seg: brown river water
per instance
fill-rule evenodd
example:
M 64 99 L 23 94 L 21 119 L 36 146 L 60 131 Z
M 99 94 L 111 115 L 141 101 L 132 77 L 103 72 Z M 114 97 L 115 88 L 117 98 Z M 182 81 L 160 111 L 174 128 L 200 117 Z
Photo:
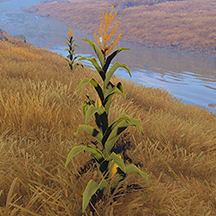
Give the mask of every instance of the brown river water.
M 197 105 L 208 109 L 212 112 L 216 113 L 216 107 L 214 108 L 216 104 L 216 57 L 211 55 L 195 53 L 183 51 L 170 50 L 154 48 L 148 48 L 120 41 L 118 45 L 120 47 L 126 47 L 130 49 L 130 51 L 125 51 L 120 53 L 116 59 L 121 63 L 126 63 L 131 70 L 132 78 L 128 77 L 126 71 L 122 70 L 118 70 L 115 74 L 124 78 L 131 79 L 144 86 L 148 86 L 165 89 L 178 99 L 182 99 L 184 103 Z M 16 34 L 24 34 L 28 42 L 35 46 L 48 48 L 53 52 L 57 52 L 65 56 L 67 53 L 63 52 L 65 48 L 64 44 L 66 41 L 63 37 L 67 37 L 68 27 L 61 22 L 49 18 L 41 17 L 26 13 L 20 10 L 22 6 L 27 7 L 31 5 L 40 3 L 40 0 L 8 0 L 8 1 L 0 3 L 0 29 L 2 29 L 13 36 Z M 89 38 L 94 40 L 93 35 L 88 35 L 78 30 L 74 30 L 75 38 L 80 48 L 76 50 L 76 53 L 91 57 L 94 55 L 90 46 L 82 41 L 80 40 L 83 38 Z

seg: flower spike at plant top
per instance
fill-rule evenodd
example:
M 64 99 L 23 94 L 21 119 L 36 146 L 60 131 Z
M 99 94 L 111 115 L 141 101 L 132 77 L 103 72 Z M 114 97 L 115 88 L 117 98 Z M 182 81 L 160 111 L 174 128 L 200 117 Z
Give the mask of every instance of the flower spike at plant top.
M 113 43 L 108 46 L 107 45 L 108 42 L 112 37 L 116 31 L 119 24 L 119 22 L 118 20 L 115 26 L 112 31 L 108 35 L 107 33 L 109 26 L 109 24 L 113 21 L 116 16 L 117 13 L 114 13 L 113 17 L 112 14 L 114 6 L 113 5 L 109 14 L 108 13 L 108 6 L 107 4 L 106 15 L 104 11 L 103 14 L 103 18 L 105 27 L 104 28 L 104 33 L 103 30 L 103 25 L 102 20 L 100 21 L 99 34 L 101 36 L 103 45 L 102 45 L 98 35 L 97 36 L 95 32 L 94 34 L 95 38 L 100 47 L 101 50 L 104 56 L 104 60 L 108 54 L 112 51 L 114 47 L 118 42 L 121 36 L 121 32 L 114 41 Z
M 72 28 L 69 28 L 69 32 L 66 34 L 70 37 L 68 38 L 73 38 L 74 34 Z
M 112 15 L 113 7 L 111 8 L 111 12 L 108 14 L 108 6 L 105 14 L 103 12 L 104 26 L 104 32 L 103 29 L 102 20 L 100 24 L 99 33 L 102 38 L 103 46 L 100 42 L 98 36 L 94 35 L 100 47 L 100 48 L 92 41 L 89 39 L 83 39 L 83 41 L 89 43 L 92 47 L 99 60 L 99 62 L 94 58 L 81 57 L 80 60 L 86 60 L 92 63 L 96 70 L 102 78 L 103 83 L 102 87 L 94 78 L 89 79 L 85 78 L 80 82 L 78 92 L 85 84 L 89 83 L 93 86 L 96 92 L 97 96 L 93 97 L 97 100 L 92 99 L 87 93 L 86 95 L 88 99 L 83 102 L 82 107 L 83 113 L 85 117 L 85 125 L 79 125 L 77 133 L 82 130 L 90 134 L 97 142 L 92 141 L 91 143 L 86 146 L 85 145 L 75 146 L 68 155 L 65 166 L 67 166 L 72 158 L 81 152 L 88 152 L 94 157 L 101 177 L 101 181 L 98 185 L 94 180 L 90 180 L 85 189 L 83 196 L 82 211 L 84 212 L 89 204 L 93 195 L 99 190 L 100 190 L 104 196 L 108 189 L 110 187 L 112 192 L 116 187 L 119 181 L 123 180 L 129 173 L 134 172 L 143 177 L 149 186 L 147 174 L 142 171 L 133 164 L 124 165 L 123 151 L 121 150 L 117 152 L 115 149 L 115 143 L 123 132 L 130 126 L 135 126 L 143 135 L 143 131 L 138 121 L 123 113 L 110 124 L 108 123 L 109 110 L 115 94 L 118 94 L 125 98 L 124 90 L 121 81 L 114 85 L 110 80 L 115 71 L 120 67 L 125 68 L 131 77 L 130 70 L 127 65 L 116 62 L 109 68 L 111 62 L 118 53 L 129 49 L 124 48 L 120 48 L 116 50 L 108 56 L 107 56 L 112 50 L 119 40 L 121 33 L 111 45 L 107 46 L 108 42 L 114 34 L 117 28 L 119 21 L 109 35 L 107 32 L 109 25 L 113 20 L 117 14 Z M 97 128 L 91 127 L 88 123 L 91 117 L 94 117 Z M 110 183 L 115 174 L 117 181 Z
M 77 44 L 73 45 L 74 41 L 75 42 L 77 41 L 73 39 L 74 35 L 72 28 L 69 28 L 69 32 L 67 34 L 69 38 L 65 38 L 68 42 L 64 44 L 67 45 L 68 45 L 68 49 L 63 50 L 69 52 L 69 55 L 64 59 L 68 62 L 70 70 L 72 71 L 79 65 L 81 65 L 83 68 L 83 65 L 77 62 L 81 56 L 75 54 L 75 47 L 78 47 L 79 48 Z

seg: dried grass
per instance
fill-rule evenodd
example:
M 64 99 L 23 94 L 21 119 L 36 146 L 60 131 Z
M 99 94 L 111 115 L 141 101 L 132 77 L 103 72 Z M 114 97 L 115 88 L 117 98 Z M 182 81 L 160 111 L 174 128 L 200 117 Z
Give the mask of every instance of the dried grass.
M 80 154 L 71 161 L 65 170 L 64 166 L 67 155 L 73 146 L 81 143 L 88 144 L 91 137 L 82 132 L 79 137 L 73 136 L 79 124 L 83 124 L 84 120 L 81 110 L 81 104 L 85 96 L 85 91 L 94 96 L 94 91 L 88 84 L 78 95 L 76 91 L 80 80 L 84 77 L 91 77 L 95 72 L 87 68 L 76 70 L 71 74 L 67 68 L 67 62 L 61 61 L 63 57 L 22 43 L 15 45 L 8 42 L 0 41 L 0 57 L 1 61 L 0 74 L 0 169 L 0 215 L 63 215 L 82 215 L 81 211 L 82 195 L 88 181 L 93 177 L 96 182 L 100 178 L 94 175 L 94 167 L 89 167 L 82 175 L 80 171 L 91 158 Z M 111 120 L 123 112 L 139 120 L 144 130 L 144 136 L 140 135 L 135 128 L 129 128 L 118 142 L 129 147 L 125 154 L 141 169 L 149 175 L 150 185 L 149 189 L 145 182 L 135 174 L 129 175 L 121 184 L 111 196 L 107 196 L 94 207 L 96 211 L 95 215 L 117 216 L 122 215 L 192 215 L 216 215 L 216 121 L 216 117 L 208 111 L 195 106 L 185 105 L 163 90 L 138 86 L 133 81 L 123 81 L 126 97 L 125 101 L 119 97 L 111 111 Z M 129 184 L 139 184 L 143 189 L 126 189 Z M 89 207 L 84 215 L 91 215 Z M 29 58 L 33 53 L 37 58 Z M 17 54 L 14 50 L 19 50 L 21 54 Z

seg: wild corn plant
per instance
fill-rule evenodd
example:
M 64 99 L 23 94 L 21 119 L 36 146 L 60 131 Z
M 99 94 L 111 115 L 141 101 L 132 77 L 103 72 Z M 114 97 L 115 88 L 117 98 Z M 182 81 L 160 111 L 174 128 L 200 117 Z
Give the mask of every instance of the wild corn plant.
M 99 46 L 99 47 L 92 41 L 88 39 L 83 39 L 83 41 L 89 43 L 94 50 L 99 60 L 99 64 L 95 58 L 89 58 L 83 57 L 79 60 L 86 60 L 92 63 L 102 79 L 103 83 L 103 87 L 93 78 L 90 79 L 84 78 L 79 85 L 78 92 L 85 84 L 90 83 L 94 87 L 98 95 L 97 99 L 95 101 L 86 94 L 88 100 L 83 102 L 82 109 L 85 116 L 85 125 L 79 125 L 78 130 L 76 133 L 78 136 L 78 132 L 82 130 L 92 135 L 97 141 L 86 146 L 82 145 L 76 146 L 68 154 L 65 166 L 67 166 L 70 161 L 74 156 L 83 151 L 88 152 L 93 156 L 96 162 L 98 169 L 101 174 L 102 179 L 98 185 L 94 180 L 90 180 L 83 194 L 82 212 L 84 212 L 89 203 L 92 196 L 96 193 L 98 189 L 105 193 L 112 178 L 115 174 L 119 177 L 117 182 L 113 185 L 111 185 L 111 189 L 115 187 L 118 182 L 125 178 L 127 174 L 134 172 L 142 176 L 147 182 L 149 185 L 147 174 L 142 171 L 133 164 L 129 164 L 125 165 L 121 155 L 114 152 L 114 145 L 121 134 L 126 130 L 128 126 L 136 126 L 143 135 L 143 131 L 138 121 L 123 113 L 110 124 L 108 123 L 109 110 L 115 94 L 118 94 L 125 98 L 125 96 L 122 84 L 119 82 L 115 85 L 109 81 L 116 70 L 121 67 L 126 69 L 131 77 L 131 73 L 127 65 L 116 62 L 111 66 L 111 62 L 118 53 L 125 50 L 129 50 L 126 48 L 120 48 L 111 53 L 114 47 L 119 41 L 121 34 L 118 35 L 114 42 L 108 45 L 108 43 L 116 31 L 119 23 L 119 20 L 113 29 L 109 34 L 107 33 L 110 23 L 114 20 L 116 13 L 112 16 L 113 6 L 109 14 L 107 5 L 106 14 L 103 11 L 104 31 L 103 28 L 103 21 L 100 22 L 99 33 L 102 38 L 102 44 L 95 32 L 95 38 Z M 94 116 L 97 128 L 87 125 L 92 116 Z
M 83 66 L 81 63 L 77 62 L 81 56 L 80 55 L 76 55 L 75 51 L 75 47 L 79 48 L 77 44 L 73 44 L 76 42 L 78 42 L 72 38 L 74 38 L 74 34 L 72 28 L 69 28 L 69 32 L 67 33 L 68 37 L 69 38 L 65 38 L 68 42 L 64 44 L 68 46 L 68 48 L 63 51 L 68 51 L 69 53 L 69 55 L 64 59 L 68 62 L 70 70 L 73 71 L 73 70 L 77 68 L 76 67 L 80 65 Z

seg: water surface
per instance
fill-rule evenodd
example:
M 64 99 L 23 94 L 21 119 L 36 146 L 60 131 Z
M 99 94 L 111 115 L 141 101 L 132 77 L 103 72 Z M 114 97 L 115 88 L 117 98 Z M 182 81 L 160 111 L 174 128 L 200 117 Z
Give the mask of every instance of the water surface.
M 121 42 L 117 46 L 130 48 L 130 51 L 121 52 L 116 59 L 121 63 L 125 63 L 130 67 L 132 75 L 131 79 L 142 85 L 166 89 L 176 97 L 183 100 L 186 103 L 198 105 L 209 109 L 213 112 L 216 112 L 216 108 L 210 108 L 208 104 L 216 104 L 216 57 L 210 55 L 179 51 L 173 51 L 162 49 L 150 48 L 146 48 L 129 43 Z M 40 3 L 40 0 L 11 0 L 1 3 L 0 4 L 0 28 L 4 30 L 8 33 L 13 36 L 16 34 L 24 34 L 28 42 L 38 47 L 44 47 L 56 52 L 66 55 L 67 54 L 63 52 L 66 47 L 64 46 L 66 34 L 68 31 L 68 27 L 61 22 L 49 18 L 41 17 L 26 13 L 21 11 L 19 7 L 23 6 L 27 7 L 34 4 Z M 84 55 L 90 56 L 94 55 L 91 46 L 81 41 L 81 38 L 89 38 L 93 40 L 95 39 L 91 36 L 75 29 L 75 38 L 80 48 L 77 52 Z M 116 75 L 126 78 L 129 78 L 126 71 L 122 70 L 117 70 Z

